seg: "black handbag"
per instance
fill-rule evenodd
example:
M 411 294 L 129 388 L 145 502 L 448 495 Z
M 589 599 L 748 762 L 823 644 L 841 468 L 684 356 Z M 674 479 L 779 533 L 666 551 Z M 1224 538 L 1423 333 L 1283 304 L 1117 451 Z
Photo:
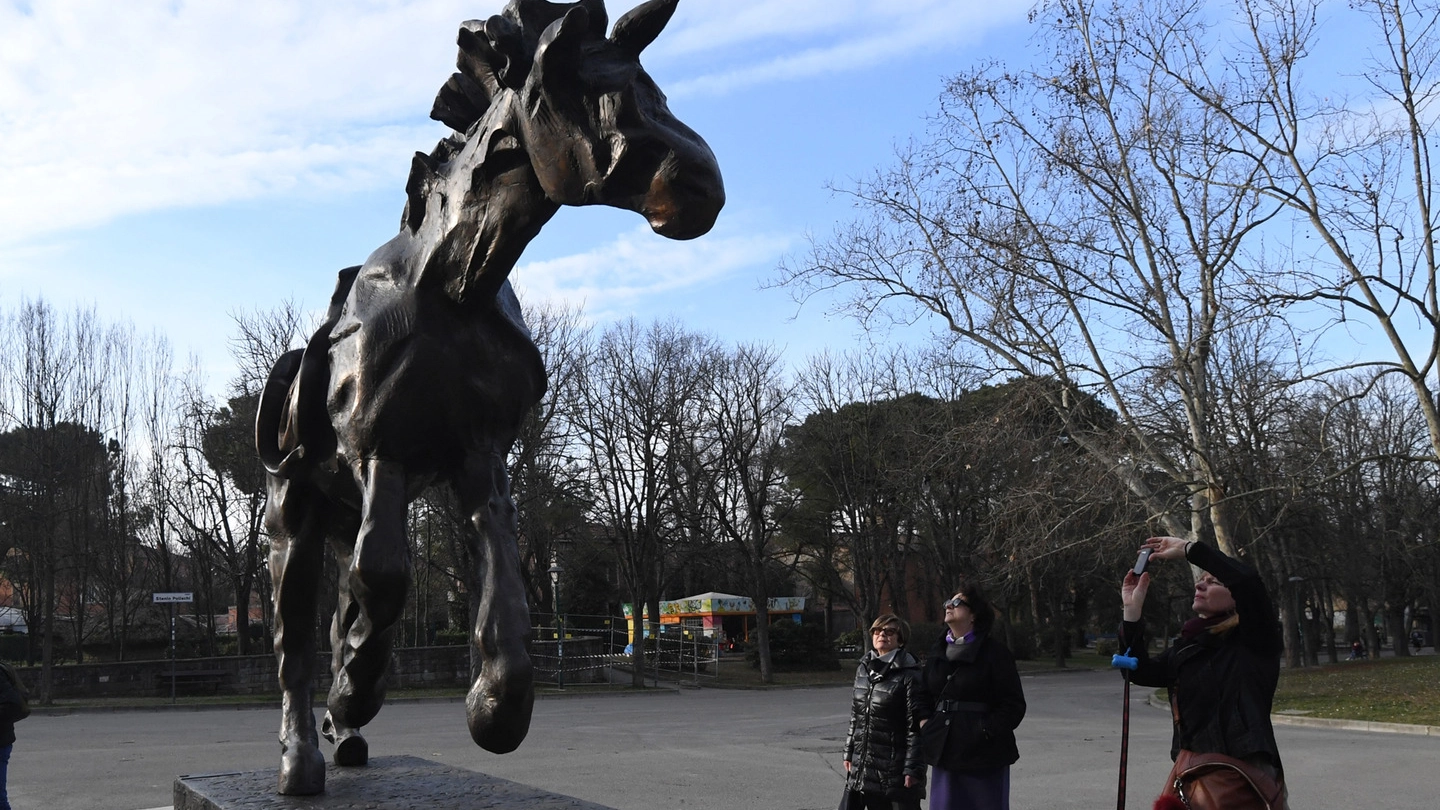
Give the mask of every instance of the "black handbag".
M 865 804 L 862 794 L 858 791 L 851 790 L 847 787 L 843 793 L 838 806 L 838 810 L 864 810 Z

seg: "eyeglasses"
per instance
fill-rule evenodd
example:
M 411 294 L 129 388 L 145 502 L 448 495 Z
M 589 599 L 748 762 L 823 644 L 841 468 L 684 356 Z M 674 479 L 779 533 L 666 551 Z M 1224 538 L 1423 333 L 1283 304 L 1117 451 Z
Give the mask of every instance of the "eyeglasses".
M 893 627 L 881 627 L 879 628 L 872 628 L 871 633 L 873 635 L 898 636 L 898 629 Z
M 963 606 L 968 608 L 970 606 L 968 602 L 958 597 L 951 599 L 943 604 L 943 607 L 948 609 L 957 608 Z

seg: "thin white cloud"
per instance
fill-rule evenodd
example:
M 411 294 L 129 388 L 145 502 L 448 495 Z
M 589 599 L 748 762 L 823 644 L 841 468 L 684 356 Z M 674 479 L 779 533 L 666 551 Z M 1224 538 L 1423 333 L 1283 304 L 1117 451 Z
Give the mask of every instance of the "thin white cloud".
M 550 260 L 521 263 L 510 276 L 527 301 L 564 303 L 583 307 L 587 317 L 600 322 L 634 313 L 636 304 L 669 293 L 705 284 L 742 270 L 751 270 L 757 264 L 770 264 L 792 246 L 792 239 L 773 233 L 744 234 L 738 225 L 693 241 L 679 242 L 662 239 L 642 225 L 591 251 Z
M 117 216 L 169 207 L 230 201 L 301 188 L 319 191 L 364 188 L 403 175 L 409 150 L 428 149 L 444 128 L 426 121 L 430 101 L 454 60 L 453 33 L 461 20 L 495 11 L 500 3 L 447 0 L 298 4 L 281 0 L 219 0 L 180 4 L 157 0 L 73 0 L 22 7 L 0 4 L 0 223 L 0 244 L 29 240 L 46 233 L 97 224 Z
M 14 245 L 136 213 L 284 194 L 362 191 L 402 182 L 410 150 L 428 150 L 445 128 L 427 121 L 430 100 L 454 65 L 454 31 L 460 21 L 497 12 L 502 0 L 331 0 L 321 4 L 288 0 L 209 0 L 198 4 L 165 0 L 56 0 L 30 4 L 0 3 L 0 245 Z M 723 93 L 734 87 L 841 70 L 869 70 L 911 49 L 958 41 L 1018 14 L 1021 3 L 945 0 L 688 0 L 648 57 L 665 63 L 667 75 L 691 78 L 666 83 L 670 94 Z M 610 13 L 617 18 L 631 3 L 615 2 Z
M 708 65 L 701 75 L 668 84 L 666 94 L 676 97 L 723 94 L 748 86 L 813 76 L 879 69 L 914 53 L 954 47 L 982 39 L 988 31 L 1024 20 L 1034 3 L 1028 0 L 790 0 L 782 4 L 763 0 L 737 0 L 733 2 L 708 4 L 684 19 L 682 27 L 657 43 L 657 56 L 678 67 L 708 53 L 717 63 Z M 728 49 L 735 53 L 727 60 L 722 52 Z

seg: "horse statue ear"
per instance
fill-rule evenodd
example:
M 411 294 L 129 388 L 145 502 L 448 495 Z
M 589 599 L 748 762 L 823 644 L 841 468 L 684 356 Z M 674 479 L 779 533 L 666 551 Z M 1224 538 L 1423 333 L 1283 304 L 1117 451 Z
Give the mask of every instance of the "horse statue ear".
M 579 63 L 581 43 L 588 29 L 589 15 L 584 7 L 577 6 L 570 9 L 564 16 L 550 24 L 542 34 L 536 49 L 531 72 L 542 85 L 550 86 L 557 81 L 565 82 L 574 72 Z
M 610 38 L 612 43 L 631 54 L 638 57 L 643 50 L 658 37 L 671 18 L 678 5 L 678 0 L 648 0 L 623 15 L 616 23 Z
M 496 70 L 498 81 L 506 87 L 517 89 L 523 85 L 529 69 L 529 63 L 525 56 L 521 32 L 514 22 L 500 15 L 494 15 L 486 20 L 481 30 L 491 52 L 497 54 L 500 60 Z

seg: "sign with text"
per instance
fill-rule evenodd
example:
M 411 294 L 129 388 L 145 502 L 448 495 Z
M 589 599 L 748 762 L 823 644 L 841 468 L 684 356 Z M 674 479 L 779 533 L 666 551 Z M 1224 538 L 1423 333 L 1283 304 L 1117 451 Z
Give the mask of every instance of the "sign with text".
M 191 603 L 194 601 L 193 596 L 193 592 L 155 592 L 153 595 L 153 603 Z

